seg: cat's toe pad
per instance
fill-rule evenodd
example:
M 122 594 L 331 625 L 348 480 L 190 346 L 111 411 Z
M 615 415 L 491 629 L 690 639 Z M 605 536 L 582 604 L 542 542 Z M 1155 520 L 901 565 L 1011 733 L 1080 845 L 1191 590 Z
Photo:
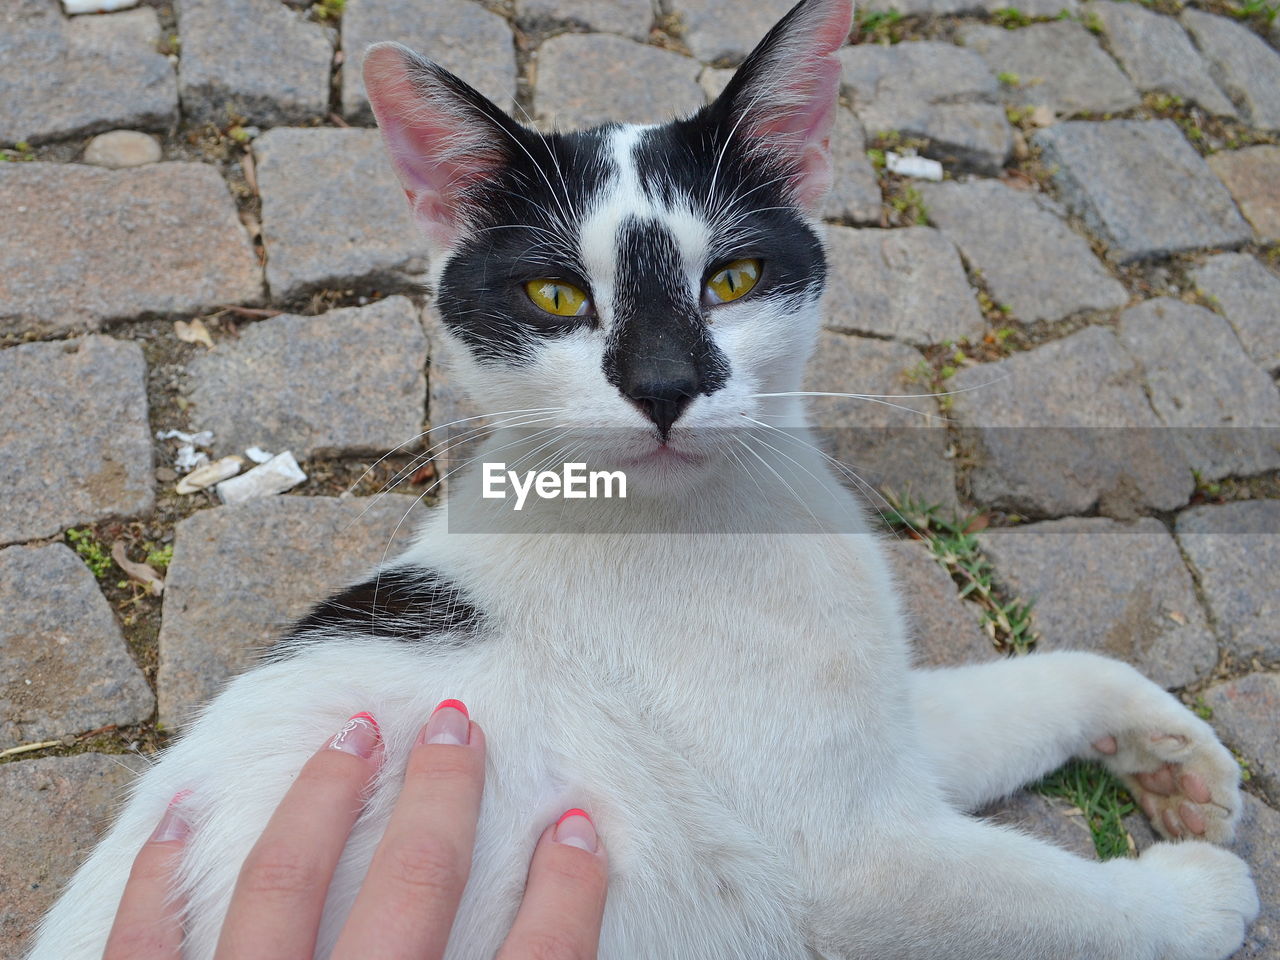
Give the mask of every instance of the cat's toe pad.
M 1239 792 L 1239 767 L 1229 752 L 1221 745 L 1206 724 L 1200 730 L 1189 725 L 1180 731 L 1135 731 L 1104 736 L 1093 743 L 1104 764 L 1121 779 L 1159 834 L 1170 839 L 1192 838 L 1221 843 L 1230 843 L 1241 808 Z

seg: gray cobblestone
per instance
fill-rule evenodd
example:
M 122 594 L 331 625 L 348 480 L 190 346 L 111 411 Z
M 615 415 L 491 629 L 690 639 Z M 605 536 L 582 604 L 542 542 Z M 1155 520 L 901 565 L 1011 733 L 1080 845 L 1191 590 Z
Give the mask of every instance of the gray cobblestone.
M 274 452 L 289 449 L 299 458 L 390 450 L 421 432 L 424 419 L 426 340 L 412 302 L 402 297 L 393 297 L 366 307 L 334 310 L 316 317 L 284 315 L 265 320 L 242 330 L 238 339 L 219 343 L 213 350 L 195 358 L 189 366 L 191 419 L 194 429 L 213 431 L 216 455 L 240 453 L 253 444 Z
M 163 129 L 175 123 L 177 111 L 177 90 L 173 69 L 167 59 L 154 51 L 160 27 L 155 10 L 147 8 L 102 16 L 65 19 L 56 0 L 7 0 L 0 8 L 0 145 L 26 141 L 33 143 L 124 126 Z
M 1063 123 L 1040 132 L 1032 139 L 1044 149 L 1044 162 L 1056 170 L 1054 179 L 1067 205 L 1110 245 L 1110 256 L 1121 263 L 1199 248 L 1240 245 L 1250 238 L 1249 226 L 1240 216 L 1229 194 L 1171 121 L 1118 120 L 1104 123 L 1082 122 Z
M 14 546 L 0 549 L 0 608 L 6 612 L 0 627 L 0 743 L 0 748 L 79 734 L 110 724 L 126 726 L 146 720 L 154 710 L 154 696 L 129 653 L 117 622 L 88 568 L 68 547 L 57 543 L 39 547 Z
M 973 497 L 980 503 L 1035 516 L 1060 516 L 1093 511 L 1126 519 L 1151 508 L 1171 510 L 1184 504 L 1195 486 L 1191 472 L 1168 430 L 1162 428 L 1142 389 L 1136 365 L 1110 330 L 1091 326 L 1068 337 L 997 362 L 961 370 L 948 384 L 955 393 L 953 413 L 967 442 L 973 445 L 976 463 L 969 479 Z
M 343 114 L 354 122 L 371 123 L 373 119 L 365 93 L 362 72 L 365 49 L 374 42 L 396 40 L 450 70 L 504 109 L 511 108 L 516 79 L 513 37 L 506 20 L 470 0 L 348 0 L 343 11 L 342 46 L 345 56 L 341 70 Z
M 772 27 L 793 5 L 789 0 L 762 0 L 747 4 L 730 0 L 671 0 L 671 6 L 683 29 L 685 41 L 696 58 L 706 63 L 739 62 L 747 55 Z
M 1177 538 L 1199 578 L 1207 604 L 1224 645 L 1237 659 L 1246 662 L 1256 655 L 1269 664 L 1280 662 L 1280 638 L 1274 626 L 1280 618 L 1280 595 L 1275 588 L 1275 572 L 1280 566 L 1280 501 L 1262 500 L 1195 507 L 1180 514 L 1176 526 Z
M 558 0 L 517 0 L 516 9 L 521 22 L 531 22 L 535 25 L 567 23 L 593 31 L 618 34 L 642 41 L 647 39 L 654 20 L 654 6 L 651 0 L 581 0 L 568 5 Z
M 115 171 L 79 165 L 46 163 L 0 164 L 0 209 L 5 210 L 5 229 L 0 235 L 0 333 L 26 330 L 41 333 L 97 327 L 103 321 L 149 313 L 170 314 L 197 310 L 229 303 L 255 303 L 261 296 L 261 270 L 226 187 L 214 167 L 192 163 L 165 163 Z
M 810 418 L 835 458 L 863 482 L 845 474 L 844 481 L 874 510 L 885 506 L 872 491 L 885 487 L 931 503 L 957 508 L 953 462 L 947 457 L 948 436 L 934 400 L 926 397 L 907 397 L 887 403 L 843 397 L 808 397 Z M 835 393 L 862 393 L 876 396 L 924 393 L 910 378 L 925 360 L 920 352 L 903 344 L 822 331 L 804 382 L 804 390 Z
M 1250 864 L 1262 911 L 1246 932 L 1244 946 L 1232 960 L 1280 960 L 1280 814 L 1252 795 L 1245 792 L 1243 815 L 1238 826 L 1234 850 Z
M 983 550 L 994 563 L 999 580 L 1023 598 L 1034 598 L 1032 621 L 1041 634 L 1040 650 L 1073 649 L 1093 651 L 1129 662 L 1163 687 L 1180 687 L 1206 676 L 1217 663 L 1217 645 L 1196 598 L 1193 585 L 1174 540 L 1159 521 L 1148 517 L 1128 525 L 1104 518 L 1069 518 L 1008 530 L 992 530 L 979 536 Z
M 544 42 L 538 53 L 538 74 L 535 97 L 536 114 L 543 124 L 561 129 L 588 127 L 614 120 L 635 123 L 659 123 L 694 111 L 704 104 L 704 93 L 697 80 L 702 68 L 696 61 L 672 52 L 616 36 L 564 34 Z
M 1128 309 L 1121 316 L 1118 334 L 1123 344 L 1142 365 L 1154 408 L 1164 423 L 1175 429 L 1175 437 L 1190 464 L 1206 479 L 1252 475 L 1280 467 L 1280 396 L 1269 376 L 1249 359 L 1227 321 L 1206 309 L 1169 298 L 1157 298 Z
M 1251 359 L 1273 374 L 1280 368 L 1280 324 L 1276 324 L 1276 306 L 1280 301 L 1280 279 L 1256 259 L 1246 254 L 1226 253 L 1211 257 L 1205 264 L 1192 270 L 1191 276 L 1200 291 L 1211 299 L 1231 324 Z
M 932 556 L 927 547 L 909 538 L 886 543 L 889 561 L 897 580 L 903 600 L 916 663 L 928 667 L 957 666 L 994 659 L 997 651 L 982 629 L 977 606 L 962 600 L 950 575 Z
M 253 143 L 262 200 L 263 239 L 268 254 L 267 279 L 274 298 L 288 301 L 322 287 L 352 284 L 373 286 L 385 292 L 418 288 L 427 266 L 426 244 L 412 220 L 407 202 L 383 149 L 380 135 L 374 130 L 274 128 Z
M 1241 752 L 1250 762 L 1250 774 L 1274 795 L 1280 796 L 1280 674 L 1257 672 L 1211 686 L 1204 691 L 1204 701 L 1213 710 L 1211 722 L 1226 742 Z
M 1231 102 L 1212 80 L 1207 66 L 1177 21 L 1136 4 L 1098 0 L 1085 5 L 1086 16 L 1095 14 L 1103 24 L 1110 47 L 1139 90 L 1167 92 L 1199 105 L 1212 114 L 1234 117 L 1238 114 Z
M 1245 217 L 1252 224 L 1256 238 L 1265 242 L 1280 242 L 1280 146 L 1260 145 L 1234 151 L 1220 151 L 1208 157 L 1208 165 L 1224 183 L 1236 201 Z
M 1010 100 L 1021 105 L 1049 107 L 1057 116 L 1067 117 L 1086 112 L 1104 113 L 1125 110 L 1139 105 L 1139 97 L 1126 77 L 1080 24 L 1069 21 L 1057 21 L 1014 30 L 982 25 L 963 28 L 959 34 L 965 45 L 980 54 L 994 73 L 1017 75 L 1018 83 L 1004 88 Z
M 882 212 L 882 200 L 877 176 L 865 151 L 865 131 L 855 116 L 845 108 L 838 108 L 836 116 L 831 141 L 834 164 L 832 189 L 825 200 L 822 213 L 824 217 L 862 224 L 879 224 Z
M 170 729 L 181 727 L 200 704 L 215 695 L 228 679 L 247 668 L 295 620 L 331 593 L 365 574 L 384 558 L 398 554 L 416 528 L 412 497 L 389 495 L 377 500 L 284 496 L 202 511 L 178 523 L 165 593 L 158 677 L 159 721 Z
M 994 181 L 982 180 L 963 184 L 952 182 L 921 188 L 930 218 L 958 247 L 972 269 L 980 272 L 996 302 L 1009 307 L 1017 318 L 1027 322 L 1054 321 L 1083 310 L 1109 310 L 1125 305 L 1128 294 L 1093 255 L 1086 241 L 1067 226 L 1038 195 L 1016 190 Z
M 853 229 L 833 226 L 828 228 L 828 285 L 825 300 L 826 325 L 835 331 L 893 337 L 919 346 L 981 335 L 985 325 L 955 249 L 938 230 L 922 226 L 903 230 Z
M 1280 129 L 1280 54 L 1242 24 L 1194 9 L 1186 9 L 1182 15 L 1182 20 L 1207 60 L 1215 80 L 1239 107 L 1242 114 L 1253 126 L 1265 129 Z
M 0 821 L 7 825 L 0 833 L 0 957 L 23 957 L 27 939 L 43 913 L 50 907 L 63 885 L 106 828 L 132 779 L 147 766 L 140 757 L 88 753 L 75 756 L 42 758 L 0 766 Z
M 182 44 L 178 81 L 183 108 L 189 120 L 224 126 L 235 116 L 249 123 L 272 125 L 305 121 L 328 113 L 332 43 L 324 27 L 306 21 L 277 0 L 179 0 L 176 7 Z
M 0 544 L 51 536 L 69 526 L 113 516 L 134 516 L 148 513 L 153 506 L 152 453 L 148 431 L 145 363 L 139 346 L 98 335 L 77 340 L 26 344 L 0 351 L 0 418 L 5 436 L 0 445 L 0 488 L 6 492 L 0 500 Z
M 863 44 L 841 49 L 842 83 L 860 120 L 871 135 L 892 131 L 931 140 L 924 153 L 945 162 L 989 172 L 999 170 L 1012 148 L 1012 134 L 1003 109 L 996 103 L 998 92 L 997 80 L 976 53 L 946 43 L 928 42 L 907 42 L 889 46 Z

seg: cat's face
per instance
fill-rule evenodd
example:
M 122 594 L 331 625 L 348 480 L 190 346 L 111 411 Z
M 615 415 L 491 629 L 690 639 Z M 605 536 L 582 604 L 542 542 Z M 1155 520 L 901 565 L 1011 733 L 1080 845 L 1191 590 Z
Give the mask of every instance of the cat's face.
M 507 415 L 529 431 L 570 432 L 560 441 L 600 468 L 625 468 L 632 481 L 689 479 L 718 464 L 737 431 L 762 414 L 763 394 L 795 390 L 818 325 L 817 305 L 825 278 L 824 256 L 812 213 L 830 182 L 828 140 L 839 74 L 833 51 L 845 41 L 851 15 L 847 0 L 805 0 L 764 40 L 717 102 L 690 118 L 654 128 L 612 125 L 577 133 L 541 135 L 513 122 L 463 82 L 400 47 L 380 44 L 365 60 L 371 100 L 414 211 L 432 244 L 439 314 L 466 352 L 458 374 L 486 411 L 528 411 Z

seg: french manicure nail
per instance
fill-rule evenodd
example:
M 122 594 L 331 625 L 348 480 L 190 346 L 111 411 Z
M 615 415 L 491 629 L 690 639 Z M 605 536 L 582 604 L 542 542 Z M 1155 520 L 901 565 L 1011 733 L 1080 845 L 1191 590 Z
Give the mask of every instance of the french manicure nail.
M 589 814 L 577 807 L 565 812 L 558 821 L 552 838 L 559 843 L 575 847 L 594 854 L 598 848 L 598 838 Z
M 470 728 L 469 713 L 464 703 L 455 699 L 447 699 L 440 702 L 419 735 L 419 743 L 430 744 L 468 745 L 470 737 Z
M 381 741 L 380 729 L 374 717 L 365 711 L 351 716 L 340 731 L 326 744 L 327 748 L 344 752 L 367 759 L 371 756 Z
M 191 790 L 183 790 L 176 794 L 171 800 L 163 816 L 150 837 L 150 842 L 183 841 L 191 832 L 190 826 L 180 812 L 180 806 L 191 794 Z

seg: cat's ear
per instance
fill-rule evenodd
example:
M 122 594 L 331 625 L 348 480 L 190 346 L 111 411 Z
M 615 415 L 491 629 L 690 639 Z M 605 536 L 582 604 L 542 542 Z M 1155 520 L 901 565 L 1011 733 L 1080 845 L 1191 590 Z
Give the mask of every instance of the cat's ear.
M 838 103 L 841 65 L 835 53 L 846 43 L 851 28 L 853 12 L 852 0 L 802 0 L 773 28 L 746 59 L 709 111 L 730 137 L 751 152 L 761 151 L 791 170 L 791 193 L 799 205 L 816 212 L 832 181 L 832 161 L 829 140 Z
M 488 99 L 448 71 L 399 44 L 386 42 L 369 46 L 363 69 L 366 91 L 395 170 L 420 226 L 438 249 L 447 250 L 458 240 L 474 210 L 474 189 L 509 163 L 509 145 L 521 135 L 518 126 Z

